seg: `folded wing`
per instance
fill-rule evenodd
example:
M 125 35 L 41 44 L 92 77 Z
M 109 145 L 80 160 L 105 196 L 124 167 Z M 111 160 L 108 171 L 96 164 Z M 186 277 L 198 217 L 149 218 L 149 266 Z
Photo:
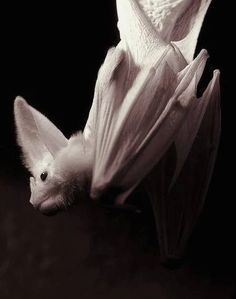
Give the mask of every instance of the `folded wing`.
M 96 125 L 96 152 L 91 192 L 92 197 L 98 197 L 111 186 L 115 187 L 125 192 L 135 187 L 150 171 L 158 162 L 174 141 L 177 135 L 179 129 L 187 117 L 189 112 L 196 101 L 196 92 L 197 84 L 201 77 L 207 57 L 206 51 L 202 51 L 196 59 L 186 69 L 182 71 L 179 79 L 168 64 L 168 57 L 169 49 L 159 58 L 154 65 L 148 65 L 141 70 L 134 82 L 133 86 L 125 95 L 123 94 L 127 67 L 125 58 L 123 59 L 112 75 L 106 89 L 101 89 L 100 99 L 97 100 L 98 109 L 98 113 Z M 125 198 L 117 199 L 121 203 Z M 99 86 L 98 88 L 98 99 L 99 97 Z

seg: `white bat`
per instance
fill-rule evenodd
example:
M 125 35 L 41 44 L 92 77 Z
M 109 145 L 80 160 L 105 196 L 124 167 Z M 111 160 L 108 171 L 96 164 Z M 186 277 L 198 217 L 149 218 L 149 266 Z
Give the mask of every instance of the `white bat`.
M 152 203 L 159 239 L 162 260 L 179 258 L 183 254 L 187 241 L 203 205 L 214 164 L 220 135 L 219 70 L 215 71 L 212 79 L 202 96 L 197 99 L 196 92 L 198 83 L 203 73 L 208 55 L 206 50 L 202 50 L 195 59 L 193 59 L 198 37 L 203 21 L 211 0 L 117 0 L 118 24 L 122 41 L 114 48 L 110 49 L 98 74 L 92 106 L 84 130 L 72 136 L 69 140 L 43 115 L 32 107 L 21 97 L 16 97 L 14 109 L 18 143 L 22 148 L 25 165 L 33 175 L 30 179 L 31 197 L 30 201 L 35 208 L 46 214 L 63 209 L 72 204 L 76 196 L 88 196 L 97 200 L 114 189 L 114 203 L 121 206 L 133 190 L 141 184 L 145 187 Z

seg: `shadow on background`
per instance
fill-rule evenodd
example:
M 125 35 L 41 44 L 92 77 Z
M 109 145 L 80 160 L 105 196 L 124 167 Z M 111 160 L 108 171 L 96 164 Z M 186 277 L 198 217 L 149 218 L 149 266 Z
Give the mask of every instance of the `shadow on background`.
M 128 298 L 132 296 L 139 298 L 232 298 L 235 274 L 235 258 L 231 238 L 222 231 L 227 230 L 227 224 L 218 225 L 218 212 L 212 212 L 216 204 L 208 205 L 191 240 L 187 256 L 181 265 L 172 269 L 160 264 L 158 243 L 151 209 L 148 202 L 144 207 L 144 194 L 136 193 L 133 198 L 141 209 L 141 213 L 104 208 L 91 202 L 81 202 L 66 212 L 61 213 L 54 217 L 45 217 L 31 207 L 28 201 L 30 195 L 27 176 L 22 170 L 10 169 L 8 164 L 8 171 L 1 172 L 0 180 L 1 184 L 0 237 L 0 290 L 1 298 L 61 298 L 68 296 L 76 295 L 81 298 Z

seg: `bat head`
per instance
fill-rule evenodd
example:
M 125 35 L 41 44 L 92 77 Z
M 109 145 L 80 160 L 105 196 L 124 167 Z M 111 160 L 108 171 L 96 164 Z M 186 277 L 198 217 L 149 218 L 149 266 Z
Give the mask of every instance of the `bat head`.
M 78 192 L 86 192 L 86 187 L 88 188 L 91 175 L 92 163 L 92 154 L 91 145 L 86 142 L 81 132 L 68 140 L 56 126 L 43 115 L 31 106 L 21 97 L 17 97 L 14 104 L 14 110 L 17 135 L 17 140 L 23 152 L 23 160 L 26 167 L 31 173 L 30 182 L 31 196 L 30 201 L 33 206 L 41 212 L 45 214 L 53 214 L 60 210 L 64 209 L 71 205 L 74 201 Z

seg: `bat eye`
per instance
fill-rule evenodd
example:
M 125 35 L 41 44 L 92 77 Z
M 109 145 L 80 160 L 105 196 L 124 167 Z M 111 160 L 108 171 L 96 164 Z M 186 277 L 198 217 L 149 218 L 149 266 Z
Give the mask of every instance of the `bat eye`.
M 44 172 L 42 172 L 40 176 L 41 180 L 44 181 L 45 181 L 48 175 L 48 172 L 46 171 Z

